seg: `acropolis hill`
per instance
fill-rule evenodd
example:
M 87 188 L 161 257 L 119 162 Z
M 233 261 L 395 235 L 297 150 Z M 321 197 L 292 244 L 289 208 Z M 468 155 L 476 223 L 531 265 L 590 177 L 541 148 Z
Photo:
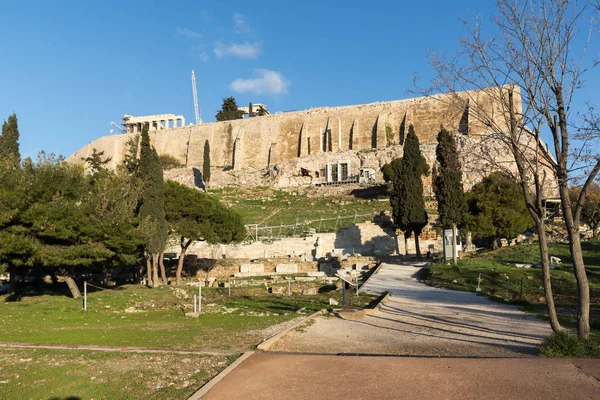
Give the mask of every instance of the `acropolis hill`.
M 316 108 L 229 121 L 182 126 L 162 122 L 163 117 L 180 119 L 185 123 L 182 117 L 169 114 L 146 118 L 152 144 L 159 154 L 168 154 L 187 167 L 202 168 L 204 141 L 209 140 L 211 152 L 211 186 L 238 184 L 253 186 L 264 185 L 282 188 L 357 178 L 364 172 L 377 180 L 381 178 L 380 166 L 402 155 L 402 145 L 409 126 L 413 124 L 422 146 L 422 151 L 430 164 L 434 164 L 436 136 L 442 126 L 456 134 L 463 161 L 466 189 L 500 165 L 512 170 L 514 167 L 509 155 L 501 146 L 487 143 L 484 150 L 481 145 L 489 134 L 488 127 L 469 117 L 468 98 L 476 98 L 489 115 L 503 116 L 502 109 L 485 90 L 459 94 L 460 99 L 444 95 L 349 106 Z M 69 157 L 68 161 L 81 164 L 94 148 L 111 158 L 110 166 L 114 167 L 123 160 L 127 142 L 138 134 L 130 132 L 98 138 Z M 505 126 L 501 118 L 495 125 Z M 490 157 L 499 163 L 488 163 Z M 130 131 L 139 127 L 128 126 Z M 516 106 L 521 107 L 519 97 Z

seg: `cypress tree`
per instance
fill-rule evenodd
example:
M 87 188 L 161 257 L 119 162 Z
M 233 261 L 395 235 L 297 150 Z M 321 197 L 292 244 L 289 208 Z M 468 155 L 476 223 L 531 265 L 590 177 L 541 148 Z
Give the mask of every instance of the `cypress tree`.
M 456 240 L 456 229 L 462 222 L 466 207 L 464 192 L 462 182 L 462 173 L 455 141 L 451 133 L 442 128 L 437 137 L 436 157 L 438 166 L 434 179 L 434 189 L 438 204 L 439 221 L 443 227 L 452 228 L 453 234 L 453 259 L 455 265 L 457 261 Z
M 390 201 L 393 211 L 394 222 L 398 228 L 404 231 L 406 237 L 410 236 L 412 232 L 415 236 L 415 244 L 417 257 L 421 256 L 418 238 L 428 221 L 423 194 L 422 175 L 429 175 L 429 167 L 421 152 L 419 141 L 411 124 L 405 141 L 402 162 L 392 162 L 393 173 L 392 188 L 390 195 Z
M 141 137 L 139 169 L 138 174 L 142 187 L 142 191 L 139 206 L 139 216 L 146 231 L 146 252 L 149 257 L 146 264 L 149 266 L 148 277 L 155 287 L 158 283 L 158 266 L 159 258 L 162 254 L 167 238 L 168 232 L 168 228 L 165 217 L 165 192 L 164 179 L 159 157 L 155 149 L 150 146 L 148 131 L 144 128 Z
M 19 140 L 19 134 L 16 114 L 9 115 L 8 121 L 4 121 L 2 128 L 2 133 L 0 136 L 0 160 L 4 160 L 11 156 L 16 163 L 20 163 Z
M 203 175 L 204 181 L 208 183 L 210 180 L 211 173 L 210 168 L 210 145 L 208 140 L 206 140 L 204 146 L 203 168 Z

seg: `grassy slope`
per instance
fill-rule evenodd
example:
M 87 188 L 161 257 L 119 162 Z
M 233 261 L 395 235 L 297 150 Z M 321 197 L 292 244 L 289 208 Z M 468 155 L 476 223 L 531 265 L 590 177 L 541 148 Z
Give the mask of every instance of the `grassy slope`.
M 336 195 L 326 194 L 331 192 L 324 188 L 300 189 L 295 192 L 280 191 L 266 188 L 256 188 L 247 190 L 236 188 L 224 188 L 226 189 L 211 190 L 210 193 L 229 205 L 240 214 L 246 224 L 277 225 L 286 225 L 307 220 L 318 220 L 322 218 L 332 218 L 357 214 L 368 214 L 389 209 L 389 204 L 385 191 L 375 191 L 364 196 L 358 195 Z M 336 224 L 336 220 L 322 223 L 320 231 L 334 231 Z M 351 225 L 354 221 L 353 217 L 345 220 L 340 220 L 338 227 Z M 362 222 L 370 217 L 357 218 L 357 222 Z M 316 223 L 312 227 L 316 229 L 320 226 Z M 320 193 L 325 194 L 324 198 Z

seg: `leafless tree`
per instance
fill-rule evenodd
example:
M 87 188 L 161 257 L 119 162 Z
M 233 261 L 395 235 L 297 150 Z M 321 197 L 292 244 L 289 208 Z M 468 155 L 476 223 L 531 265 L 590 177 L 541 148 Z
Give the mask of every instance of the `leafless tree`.
M 597 148 L 593 151 L 584 144 L 598 139 L 598 134 L 589 122 L 595 120 L 593 109 L 586 119 L 580 119 L 569 110 L 585 74 L 599 63 L 595 60 L 586 61 L 586 50 L 593 27 L 589 25 L 587 36 L 580 31 L 588 14 L 588 4 L 578 5 L 576 1 L 530 0 L 498 0 L 497 5 L 498 11 L 493 21 L 498 31 L 493 37 L 484 37 L 481 19 L 463 20 L 468 36 L 462 40 L 460 51 L 452 57 L 431 53 L 428 60 L 438 74 L 430 88 L 423 90 L 426 94 L 442 91 L 452 93 L 453 103 L 468 107 L 468 117 L 487 129 L 489 141 L 502 143 L 513 156 L 527 206 L 538 231 L 546 301 L 552 327 L 555 331 L 560 330 L 553 304 L 544 220 L 544 191 L 553 178 L 544 172 L 550 171 L 556 176 L 578 291 L 578 334 L 580 338 L 589 338 L 589 287 L 582 256 L 579 231 L 581 209 L 588 189 L 600 170 L 600 159 Z M 569 184 L 584 177 L 581 194 L 573 205 L 569 196 Z M 542 141 L 542 134 L 548 132 L 553 146 L 553 158 Z M 574 128 L 577 122 L 583 123 L 581 129 Z M 476 89 L 480 91 L 459 92 Z

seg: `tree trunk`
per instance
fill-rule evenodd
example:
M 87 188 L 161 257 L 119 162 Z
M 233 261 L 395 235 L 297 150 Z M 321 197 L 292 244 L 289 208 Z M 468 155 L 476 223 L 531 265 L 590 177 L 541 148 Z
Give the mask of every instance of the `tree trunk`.
M 50 276 L 52 281 L 52 285 L 56 287 L 58 284 L 58 279 L 56 275 L 56 272 L 52 270 L 51 269 L 48 273 Z
M 147 276 L 147 286 L 151 287 L 153 286 L 152 277 L 152 265 L 150 257 L 148 257 L 146 258 L 147 270 L 146 272 Z
M 179 257 L 178 264 L 176 272 L 176 285 L 178 285 L 178 286 L 182 284 L 181 277 L 182 270 L 184 265 L 186 249 L 182 248 Z
M 421 255 L 419 243 L 419 233 L 418 235 L 415 231 L 415 240 L 416 254 L 417 258 L 421 258 Z
M 168 285 L 168 283 L 165 269 L 164 262 L 164 252 L 161 252 L 159 255 L 159 263 L 161 275 L 161 278 L 164 285 Z
M 74 299 L 81 297 L 81 293 L 77 285 L 74 280 L 70 277 L 66 277 L 65 281 L 67 284 Z
M 16 276 L 14 268 L 10 268 L 9 271 L 9 293 L 14 293 L 16 289 Z
M 536 227 L 538 232 L 539 242 L 540 256 L 542 267 L 542 275 L 543 285 L 547 308 L 548 315 L 551 327 L 554 332 L 559 332 L 563 330 L 558 320 L 555 308 L 551 283 L 551 273 L 549 259 L 549 255 L 547 243 L 547 239 L 545 229 L 545 224 L 541 220 L 536 220 Z
M 590 331 L 589 317 L 590 299 L 589 284 L 582 255 L 579 233 L 578 231 L 572 234 L 572 238 L 570 241 L 570 249 L 573 260 L 573 262 L 579 295 L 578 302 L 578 335 L 579 339 L 589 339 Z
M 176 285 L 181 285 L 181 274 L 183 269 L 185 258 L 186 252 L 188 248 L 191 244 L 193 240 L 189 240 L 186 242 L 184 237 L 180 237 L 180 247 L 181 247 L 176 274 Z
M 153 253 L 152 256 L 152 264 L 153 268 L 152 273 L 153 279 L 153 283 L 152 287 L 159 287 L 158 268 L 159 268 L 158 263 L 158 254 L 160 253 Z
M 452 234 L 453 238 L 452 241 L 453 263 L 455 265 L 457 264 L 457 260 L 458 256 L 457 251 L 457 242 L 456 238 L 457 232 L 456 224 L 453 224 L 452 227 Z
M 577 284 L 578 294 L 577 315 L 578 325 L 577 329 L 579 339 L 589 339 L 590 330 L 589 319 L 590 297 L 589 288 L 589 284 L 586 273 L 584 261 L 582 255 L 579 228 L 579 224 L 574 220 L 571 205 L 568 185 L 566 177 L 566 173 L 561 174 L 559 170 L 559 190 L 563 212 L 564 220 L 567 231 L 569 243 L 569 248 L 573 262 L 573 266 Z

